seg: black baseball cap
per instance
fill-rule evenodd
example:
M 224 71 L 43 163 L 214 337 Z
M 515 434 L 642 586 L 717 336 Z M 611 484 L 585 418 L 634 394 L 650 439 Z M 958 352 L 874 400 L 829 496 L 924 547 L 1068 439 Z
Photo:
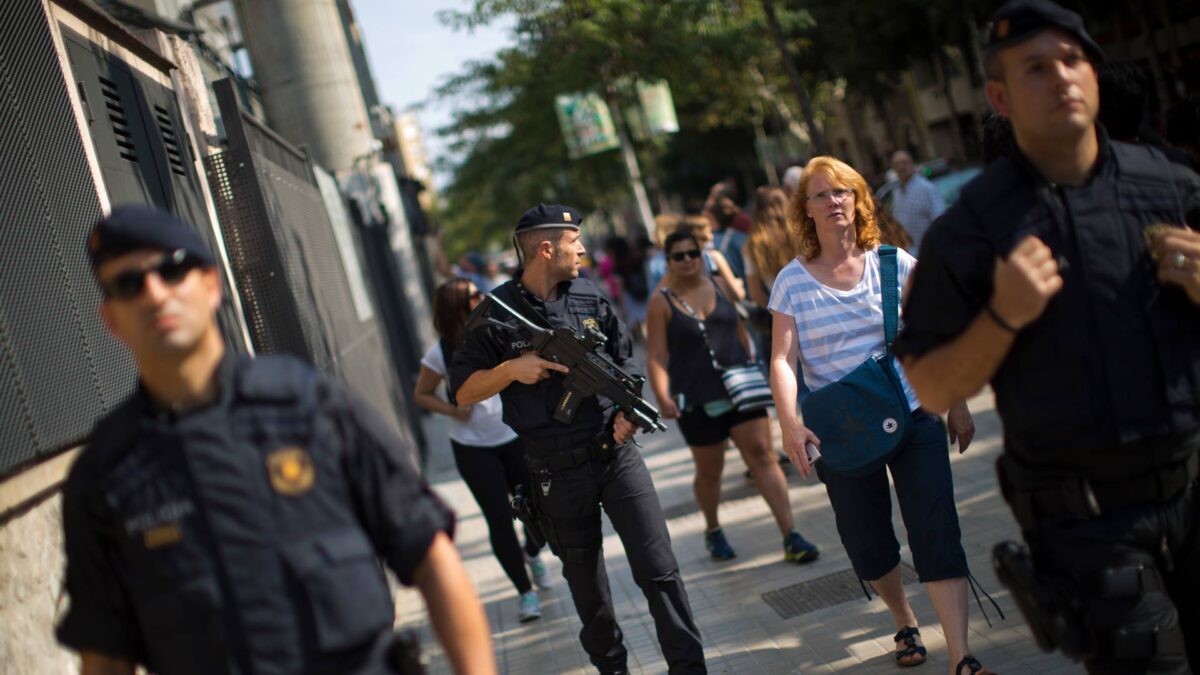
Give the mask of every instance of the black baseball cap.
M 130 251 L 141 249 L 156 249 L 166 251 L 183 250 L 207 266 L 215 266 L 215 258 L 194 227 L 168 212 L 143 204 L 124 204 L 117 206 L 93 226 L 87 238 L 87 252 L 94 270 L 107 260 Z
M 568 228 L 578 230 L 583 220 L 576 210 L 568 206 L 541 203 L 529 209 L 521 216 L 514 231 L 514 235 L 533 230 L 551 228 Z
M 1082 19 L 1078 14 L 1048 0 L 1010 0 L 998 9 L 992 16 L 986 30 L 984 53 L 989 55 L 1002 49 L 1022 43 L 1046 29 L 1057 29 L 1076 39 L 1094 63 L 1102 63 L 1105 58 L 1103 51 L 1087 32 Z

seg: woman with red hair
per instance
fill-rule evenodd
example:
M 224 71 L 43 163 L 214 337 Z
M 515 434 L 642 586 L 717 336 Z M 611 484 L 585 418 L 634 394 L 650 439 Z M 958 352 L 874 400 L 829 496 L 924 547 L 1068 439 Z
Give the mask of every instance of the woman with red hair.
M 813 392 L 844 378 L 866 361 L 886 354 L 880 232 L 866 181 L 852 167 L 832 157 L 822 156 L 810 160 L 790 204 L 789 221 L 799 236 L 800 254 L 777 274 L 769 302 L 773 315 L 771 382 L 786 451 L 804 477 L 812 467 L 805 445 L 812 444 L 820 453 L 821 439 L 808 425 L 834 429 L 826 420 L 798 418 L 797 364 L 802 365 L 804 383 Z M 893 531 L 888 476 L 891 472 L 915 567 L 939 618 L 955 672 L 980 670 L 967 645 L 967 601 L 968 569 L 955 506 L 945 427 L 939 417 L 923 410 L 902 374 L 900 379 L 911 417 L 905 425 L 889 418 L 893 428 L 907 429 L 898 445 L 877 468 L 869 466 L 862 472 L 838 471 L 817 458 L 816 473 L 826 487 L 840 537 L 857 575 L 871 584 L 890 609 L 897 629 L 895 658 L 900 666 L 915 666 L 926 659 L 915 616 L 901 583 L 900 546 Z M 975 431 L 966 405 L 959 405 L 949 415 L 950 438 L 965 450 Z M 904 250 L 895 250 L 895 259 L 897 296 L 916 260 Z M 825 449 L 832 458 L 836 448 Z

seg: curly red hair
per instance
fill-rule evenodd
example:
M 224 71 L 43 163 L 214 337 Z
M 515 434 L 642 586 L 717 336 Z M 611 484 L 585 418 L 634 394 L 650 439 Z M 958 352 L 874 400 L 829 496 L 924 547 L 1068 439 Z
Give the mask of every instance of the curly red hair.
M 812 260 L 821 253 L 821 246 L 817 236 L 815 221 L 807 216 L 806 205 L 808 198 L 807 187 L 813 176 L 822 174 L 835 186 L 852 189 L 855 197 L 855 220 L 857 245 L 866 251 L 878 247 L 881 242 L 881 235 L 875 212 L 874 201 L 865 179 L 848 164 L 831 156 L 819 156 L 814 158 L 805 166 L 800 183 L 790 202 L 788 216 L 789 222 L 800 236 L 800 254 L 807 260 Z

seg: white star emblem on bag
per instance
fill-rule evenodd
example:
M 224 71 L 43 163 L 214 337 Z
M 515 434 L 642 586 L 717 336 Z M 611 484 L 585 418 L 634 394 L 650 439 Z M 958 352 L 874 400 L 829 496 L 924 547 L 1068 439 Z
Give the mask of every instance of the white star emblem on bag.
M 883 421 L 882 427 L 886 434 L 892 434 L 897 431 L 899 426 L 897 420 L 893 418 L 888 418 Z

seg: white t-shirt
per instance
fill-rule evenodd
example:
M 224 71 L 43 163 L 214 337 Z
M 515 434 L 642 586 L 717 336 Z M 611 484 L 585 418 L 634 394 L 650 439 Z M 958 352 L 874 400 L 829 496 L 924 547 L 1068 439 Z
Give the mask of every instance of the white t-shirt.
M 498 394 L 474 405 L 468 422 L 461 422 L 450 416 L 449 438 L 461 444 L 478 447 L 494 447 L 510 442 L 518 435 L 502 421 L 502 402 Z M 420 360 L 422 364 L 445 379 L 447 370 L 440 343 L 434 343 Z M 446 400 L 445 389 L 440 386 L 436 390 L 439 398 Z
M 844 377 L 869 358 L 884 353 L 885 345 L 880 275 L 880 262 L 877 250 L 867 251 L 863 277 L 853 289 L 844 291 L 828 287 L 816 280 L 796 258 L 780 271 L 773 286 L 768 308 L 794 318 L 799 342 L 799 357 L 805 383 L 813 391 Z M 898 290 L 902 289 L 916 260 L 901 248 L 897 253 L 897 272 Z M 901 378 L 911 409 L 916 409 L 919 404 L 897 361 L 895 367 Z

